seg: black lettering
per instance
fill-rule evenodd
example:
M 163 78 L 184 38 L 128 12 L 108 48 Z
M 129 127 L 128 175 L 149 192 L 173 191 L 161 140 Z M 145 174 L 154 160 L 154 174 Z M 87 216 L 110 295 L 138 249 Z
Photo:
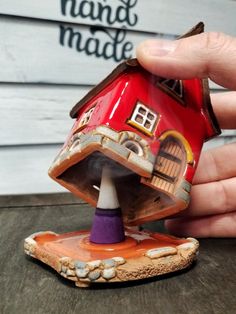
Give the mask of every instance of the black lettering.
M 98 54 L 99 44 L 99 40 L 94 38 L 90 38 L 86 41 L 84 49 L 87 55 L 94 55 L 98 57 L 100 57 L 99 52 Z
M 113 42 L 114 49 L 113 47 L 113 57 L 115 61 L 120 62 L 122 60 L 123 60 L 121 52 L 119 52 L 119 48 L 123 46 L 119 45 L 123 42 L 126 36 L 126 31 L 124 30 L 116 30 Z
M 101 3 L 97 4 L 99 5 L 98 15 L 97 17 L 101 22 L 105 20 L 107 23 L 107 24 L 111 25 L 115 23 L 116 22 L 114 18 L 112 21 L 112 8 L 110 6 L 106 5 L 104 7 Z M 106 16 L 105 18 L 105 14 L 106 12 Z
M 104 45 L 102 52 L 102 56 L 107 60 L 113 58 L 114 51 L 114 47 L 112 43 L 113 42 L 106 42 Z
M 61 0 L 61 11 L 62 15 L 66 15 L 65 16 L 67 15 L 66 10 L 67 3 L 70 2 L 71 4 L 70 14 L 72 17 L 76 17 L 75 12 L 76 0 Z
M 124 43 L 122 51 L 122 59 L 127 59 L 132 58 L 132 56 L 133 44 L 131 42 L 127 42 L 125 43 Z
M 79 10 L 79 11 L 77 15 L 79 15 L 83 18 L 90 17 L 92 16 L 92 12 L 94 11 L 94 3 L 91 1 L 83 1 L 80 3 Z M 86 10 L 86 6 L 87 8 L 87 13 Z
M 91 37 L 87 38 L 83 38 L 83 33 L 76 31 L 71 27 L 60 25 L 60 30 L 59 43 L 63 46 L 67 46 L 75 49 L 79 52 L 83 52 L 89 56 L 93 55 L 98 58 L 103 57 L 105 60 L 112 59 L 117 62 L 119 62 L 124 59 L 131 58 L 131 53 L 133 46 L 131 42 L 125 40 L 126 34 L 126 30 L 112 30 L 110 31 L 102 27 L 91 27 L 90 30 Z M 107 36 L 107 40 L 103 40 L 101 41 L 98 37 L 99 33 L 103 33 Z
M 84 50 L 80 48 L 80 44 L 82 39 L 82 37 L 81 33 L 77 32 L 74 32 L 73 28 L 71 27 L 65 27 L 62 25 L 60 25 L 60 34 L 59 41 L 62 46 L 66 46 L 64 45 L 67 44 L 70 48 L 75 47 L 76 47 L 77 51 L 81 51 Z M 68 38 L 67 43 L 65 43 L 65 38 L 67 33 L 68 34 Z
M 99 2 L 85 0 L 79 1 L 81 0 L 61 0 L 61 13 L 65 16 L 69 14 L 72 17 L 90 18 L 92 20 L 97 20 L 103 23 L 108 23 L 106 24 L 112 25 L 117 22 L 118 23 L 125 23 L 130 26 L 135 26 L 138 21 L 138 17 L 136 13 L 132 13 L 132 9 L 136 6 L 138 0 L 119 0 L 122 4 L 115 9 L 109 5 Z M 68 8 L 69 4 L 71 6 Z
M 136 6 L 137 2 L 137 0 L 119 0 L 126 6 L 119 6 L 116 11 L 116 21 L 120 22 L 121 23 L 125 22 L 129 25 L 131 26 L 135 26 L 137 24 L 138 20 L 137 14 L 133 14 L 133 20 L 132 22 L 131 13 L 131 9 Z

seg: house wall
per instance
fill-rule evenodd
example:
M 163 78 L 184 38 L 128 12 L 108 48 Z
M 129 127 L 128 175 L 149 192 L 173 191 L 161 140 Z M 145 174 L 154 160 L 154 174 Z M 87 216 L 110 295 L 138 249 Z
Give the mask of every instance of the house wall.
M 184 0 L 180 1 L 166 0 L 127 0 L 123 1 L 115 0 L 106 1 L 100 0 L 93 1 L 94 8 L 88 7 L 88 2 L 80 0 L 43 0 L 39 1 L 25 0 L 0 0 L 0 132 L 0 194 L 19 194 L 55 192 L 64 190 L 59 185 L 47 177 L 47 170 L 68 134 L 73 122 L 69 117 L 69 112 L 73 105 L 95 84 L 111 71 L 116 64 L 125 57 L 134 56 L 134 47 L 142 40 L 153 37 L 159 37 L 174 38 L 187 30 L 201 20 L 205 22 L 207 31 L 223 31 L 231 35 L 236 35 L 236 22 L 235 18 L 236 2 L 231 0 L 204 0 L 194 1 Z M 212 146 L 233 141 L 235 136 L 235 130 L 223 132 L 223 135 L 208 145 Z M 218 91 L 221 87 L 211 84 L 213 90 Z M 106 27 L 95 30 L 96 23 Z M 110 5 L 105 9 L 101 9 L 104 4 Z M 74 4 L 74 10 L 70 10 Z

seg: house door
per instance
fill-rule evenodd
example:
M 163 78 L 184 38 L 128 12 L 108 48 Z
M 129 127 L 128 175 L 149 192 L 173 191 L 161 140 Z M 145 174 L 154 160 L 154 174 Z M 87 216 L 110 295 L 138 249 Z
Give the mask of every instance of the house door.
M 151 183 L 160 189 L 172 194 L 175 190 L 175 189 L 178 184 L 179 180 L 181 180 L 186 166 L 186 152 L 184 147 L 181 141 L 172 136 L 169 136 L 165 139 L 164 139 L 161 145 L 159 153 L 157 157 L 156 163 L 154 167 L 154 175 Z

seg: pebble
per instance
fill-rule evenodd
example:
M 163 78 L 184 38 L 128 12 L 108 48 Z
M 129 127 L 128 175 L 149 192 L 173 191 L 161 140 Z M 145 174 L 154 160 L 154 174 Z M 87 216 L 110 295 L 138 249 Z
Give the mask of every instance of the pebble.
M 77 268 L 79 269 L 75 269 L 77 270 L 75 271 L 78 278 L 86 278 L 89 272 L 89 270 L 84 268 L 85 269 Z
M 192 243 L 197 244 L 199 243 L 197 239 L 190 237 L 189 237 L 186 239 L 192 242 Z
M 121 265 L 126 263 L 126 260 L 122 257 L 114 257 L 112 258 L 116 263 L 117 265 Z
M 63 257 L 61 258 L 60 259 L 60 263 L 64 265 L 68 265 L 71 260 L 69 257 Z
M 148 250 L 145 255 L 149 257 L 150 258 L 159 258 L 165 256 L 177 254 L 177 249 L 173 247 L 162 247 L 160 248 L 156 248 Z
M 74 264 L 75 264 L 75 268 L 80 269 L 84 269 L 86 267 L 86 263 L 81 261 L 75 261 Z
M 116 266 L 116 261 L 113 259 L 106 259 L 102 261 L 102 262 L 104 266 L 104 268 L 110 268 Z
M 178 249 L 181 249 L 185 250 L 192 249 L 196 246 L 195 245 L 193 242 L 187 242 L 189 243 L 184 243 L 180 245 L 177 246 Z
M 35 245 L 36 243 L 37 242 L 33 239 L 29 237 L 25 239 L 25 244 L 31 245 Z
M 61 269 L 62 272 L 65 273 L 67 272 L 67 267 L 63 265 Z
M 116 276 L 116 272 L 115 268 L 107 268 L 109 269 L 104 269 L 102 273 L 102 276 L 103 278 L 108 280 L 114 278 Z
M 131 234 L 131 237 L 140 242 L 141 241 L 148 239 L 153 239 L 147 234 Z
M 69 269 L 67 269 L 66 274 L 68 276 L 74 276 L 75 272 Z
M 87 266 L 88 266 L 90 270 L 94 270 L 95 268 L 99 268 L 102 262 L 100 261 L 102 260 L 93 260 L 95 261 L 87 262 Z
M 99 270 L 93 270 L 95 271 L 91 271 L 88 276 L 88 277 L 91 281 L 95 281 L 96 280 L 100 277 L 101 273 L 101 271 Z

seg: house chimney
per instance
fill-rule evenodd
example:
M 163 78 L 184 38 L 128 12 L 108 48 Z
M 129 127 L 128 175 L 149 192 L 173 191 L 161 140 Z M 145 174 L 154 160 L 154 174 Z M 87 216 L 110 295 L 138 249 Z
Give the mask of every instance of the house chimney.
M 110 167 L 104 166 L 102 173 L 101 183 L 99 196 L 97 206 L 94 217 L 90 237 L 90 241 L 94 243 L 101 244 L 109 244 L 122 242 L 125 238 L 124 229 L 122 218 L 122 213 L 120 208 L 114 183 L 112 179 Z

